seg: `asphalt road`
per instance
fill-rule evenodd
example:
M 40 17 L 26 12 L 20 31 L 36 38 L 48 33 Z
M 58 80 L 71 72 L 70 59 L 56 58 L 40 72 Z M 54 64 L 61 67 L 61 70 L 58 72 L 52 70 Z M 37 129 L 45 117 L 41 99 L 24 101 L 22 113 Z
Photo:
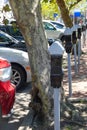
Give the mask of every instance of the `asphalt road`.
M 16 92 L 15 102 L 14 105 L 13 109 L 14 111 L 11 117 L 9 118 L 4 118 L 0 120 L 0 130 L 18 130 L 19 127 L 22 123 L 24 119 L 27 115 L 29 111 L 28 104 L 29 106 L 29 102 L 31 98 L 29 92 L 31 88 L 31 85 L 29 84 L 28 83 L 27 87 L 24 88 L 19 90 L 19 91 Z

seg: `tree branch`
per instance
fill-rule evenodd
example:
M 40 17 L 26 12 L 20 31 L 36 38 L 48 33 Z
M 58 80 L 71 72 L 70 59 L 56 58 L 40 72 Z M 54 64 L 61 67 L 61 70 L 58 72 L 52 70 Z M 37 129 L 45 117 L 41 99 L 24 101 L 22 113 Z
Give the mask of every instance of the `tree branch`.
M 77 0 L 77 1 L 70 5 L 69 10 L 71 10 L 71 8 L 78 4 L 78 3 L 82 1 L 83 0 Z

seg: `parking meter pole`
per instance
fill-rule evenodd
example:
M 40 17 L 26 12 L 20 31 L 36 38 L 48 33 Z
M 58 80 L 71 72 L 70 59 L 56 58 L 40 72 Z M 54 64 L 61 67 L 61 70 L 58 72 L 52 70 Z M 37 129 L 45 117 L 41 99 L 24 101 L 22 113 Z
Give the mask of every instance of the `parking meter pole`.
M 86 34 L 86 25 L 84 23 L 82 26 L 82 46 L 85 47 Z
M 68 76 L 69 88 L 69 97 L 73 96 L 72 95 L 72 81 L 71 68 L 71 54 L 69 53 L 67 53 L 68 59 Z
M 72 40 L 74 52 L 74 58 L 75 68 L 75 72 L 77 75 L 78 71 L 77 60 L 77 57 L 76 47 L 77 39 L 76 34 L 77 26 L 75 25 L 71 28 L 72 32 Z
M 81 40 L 79 38 L 78 45 L 78 69 L 80 65 L 80 61 L 81 49 Z
M 73 45 L 74 51 L 74 56 L 75 68 L 75 72 L 77 75 L 78 71 L 77 60 L 77 59 L 76 46 L 76 44 Z
M 80 61 L 81 51 L 81 26 L 78 26 L 77 39 L 78 37 L 78 69 L 80 65 Z
M 71 59 L 70 54 L 72 49 L 72 45 L 71 38 L 72 32 L 70 28 L 66 28 L 65 33 L 64 31 L 65 36 L 64 34 L 65 38 L 65 43 L 66 41 L 65 46 L 65 47 L 68 59 L 68 75 L 69 89 L 69 97 L 73 96 L 72 95 L 72 81 L 71 68 Z
M 51 85 L 54 89 L 54 130 L 60 130 L 60 91 L 61 83 L 63 78 L 62 65 L 62 57 L 64 50 L 63 46 L 57 41 L 53 43 L 49 48 L 50 49 L 48 49 L 51 55 Z
M 73 96 L 72 95 L 72 81 L 71 68 L 71 62 L 70 53 L 68 53 L 68 74 L 69 86 L 69 97 Z
M 54 91 L 54 130 L 60 130 L 60 88 L 58 89 L 59 88 L 55 88 Z

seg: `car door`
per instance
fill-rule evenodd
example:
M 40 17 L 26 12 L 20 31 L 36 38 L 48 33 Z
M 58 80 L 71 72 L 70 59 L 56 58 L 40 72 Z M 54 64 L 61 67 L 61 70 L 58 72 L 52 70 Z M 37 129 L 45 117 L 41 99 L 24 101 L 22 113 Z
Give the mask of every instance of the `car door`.
M 59 36 L 61 32 L 59 31 L 61 30 L 57 30 L 51 23 L 47 22 L 43 22 L 43 25 L 48 39 L 57 39 Z

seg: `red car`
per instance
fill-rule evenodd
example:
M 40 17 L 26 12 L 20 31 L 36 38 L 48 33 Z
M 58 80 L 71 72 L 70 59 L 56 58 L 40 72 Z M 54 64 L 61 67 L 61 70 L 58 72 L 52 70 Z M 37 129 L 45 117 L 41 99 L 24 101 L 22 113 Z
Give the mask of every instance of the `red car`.
M 2 114 L 2 117 L 9 114 L 11 110 L 13 107 L 13 106 L 15 99 L 15 86 L 10 82 L 11 76 L 11 65 L 6 59 L 0 58 L 0 106 Z

